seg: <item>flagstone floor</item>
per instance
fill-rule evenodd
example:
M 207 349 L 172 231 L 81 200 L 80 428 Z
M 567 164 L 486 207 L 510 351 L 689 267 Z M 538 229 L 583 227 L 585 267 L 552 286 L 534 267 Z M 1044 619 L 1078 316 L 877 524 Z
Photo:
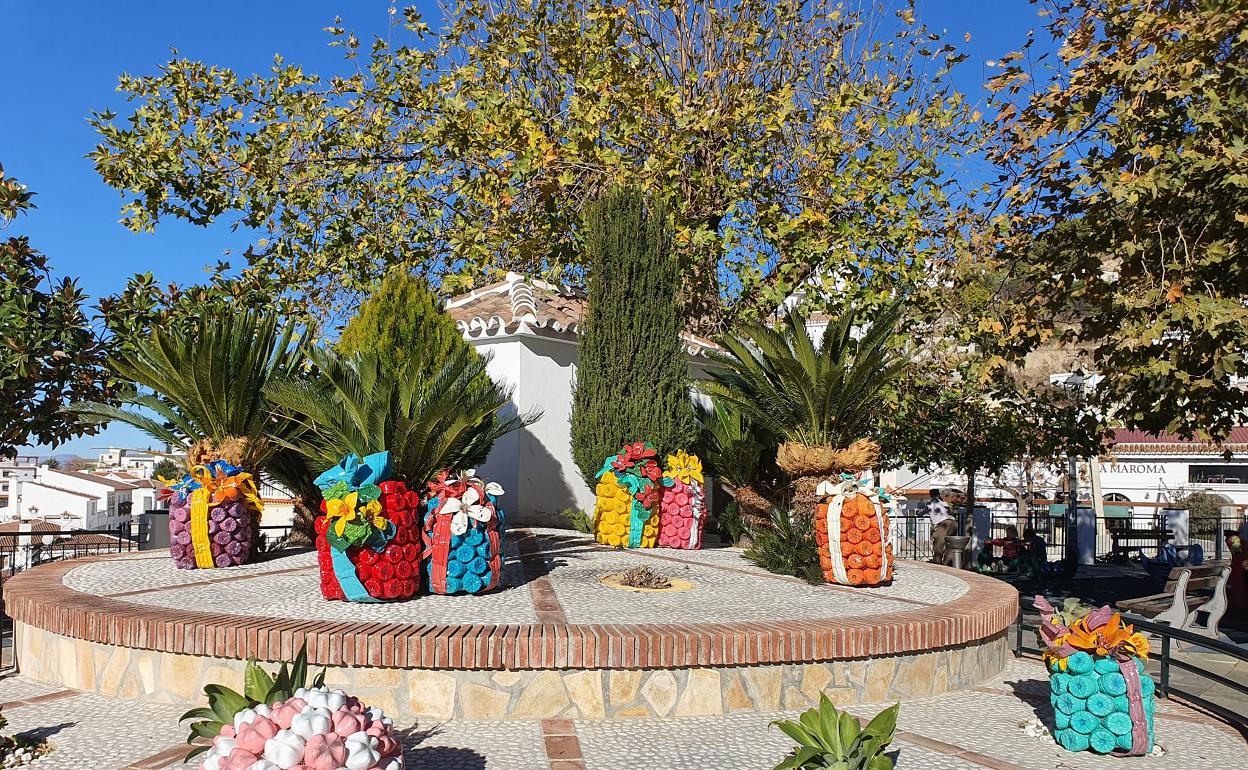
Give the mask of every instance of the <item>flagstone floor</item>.
M 402 724 L 409 768 L 435 770 L 769 770 L 786 753 L 788 740 L 768 723 L 773 719 L 794 717 L 792 712 L 649 720 L 550 720 Z M 1158 743 L 1167 751 L 1163 757 L 1117 759 L 1064 752 L 1048 737 L 1029 737 L 1020 726 L 1033 718 L 1050 719 L 1044 669 L 1034 660 L 1016 660 L 998 676 L 975 690 L 904 701 L 894 748 L 898 770 L 1098 770 L 1102 768 L 1147 768 L 1153 770 L 1238 770 L 1246 765 L 1248 742 L 1234 730 L 1177 703 L 1161 702 L 1157 720 Z M 112 700 L 98 695 L 56 689 L 16 676 L 0 680 L 0 705 L 12 731 L 37 731 L 55 744 L 54 752 L 30 765 L 31 770 L 188 770 L 195 765 L 181 763 L 183 730 L 175 723 L 183 707 Z M 887 704 L 850 707 L 857 716 L 869 716 Z

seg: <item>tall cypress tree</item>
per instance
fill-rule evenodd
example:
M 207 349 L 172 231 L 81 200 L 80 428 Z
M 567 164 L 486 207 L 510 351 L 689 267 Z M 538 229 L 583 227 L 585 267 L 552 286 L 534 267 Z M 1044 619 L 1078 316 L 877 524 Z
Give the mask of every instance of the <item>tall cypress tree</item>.
M 662 454 L 693 446 L 698 431 L 690 399 L 687 356 L 680 336 L 686 325 L 676 296 L 680 283 L 666 208 L 659 203 L 648 205 L 639 191 L 624 189 L 611 192 L 589 206 L 585 216 L 585 242 L 590 264 L 589 306 L 580 334 L 579 358 L 571 419 L 573 458 L 590 487 L 605 458 L 618 452 L 624 442 L 651 441 Z

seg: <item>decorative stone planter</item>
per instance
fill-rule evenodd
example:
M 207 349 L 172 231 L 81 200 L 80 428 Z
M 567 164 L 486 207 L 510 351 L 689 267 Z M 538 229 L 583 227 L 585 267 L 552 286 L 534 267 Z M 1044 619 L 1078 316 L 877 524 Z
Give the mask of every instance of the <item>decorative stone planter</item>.
M 420 584 L 421 542 L 419 524 L 420 499 L 400 481 L 390 480 L 389 452 L 381 452 L 361 459 L 353 454 L 315 480 L 325 496 L 322 506 L 323 515 L 315 521 L 321 592 L 326 599 L 356 602 L 375 602 L 407 599 L 416 594 Z
M 169 503 L 170 553 L 177 567 L 184 569 L 203 569 L 235 566 L 248 563 L 252 558 L 260 513 L 263 509 L 252 475 L 221 459 L 195 468 L 181 480 L 162 492 Z
M 841 480 L 821 482 L 816 491 L 821 501 L 816 507 L 815 530 L 821 566 L 826 582 L 858 586 L 871 586 L 892 580 L 894 565 L 892 546 L 889 542 L 889 512 L 895 512 L 896 504 L 887 493 L 851 476 L 842 476 Z
M 425 506 L 423 537 L 425 553 L 425 568 L 430 592 L 435 594 L 482 593 L 496 588 L 501 580 L 503 540 L 503 512 L 496 501 L 505 492 L 497 482 L 485 482 L 475 477 L 475 472 L 468 471 L 456 479 L 444 471 L 430 484 Z

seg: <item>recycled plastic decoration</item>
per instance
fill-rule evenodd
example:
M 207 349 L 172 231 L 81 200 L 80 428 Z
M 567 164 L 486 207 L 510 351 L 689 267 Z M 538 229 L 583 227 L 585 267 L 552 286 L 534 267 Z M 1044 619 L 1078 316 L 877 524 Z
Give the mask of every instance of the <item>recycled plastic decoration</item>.
M 617 455 L 607 458 L 597 475 L 594 528 L 596 542 L 617 547 L 638 548 L 654 548 L 658 539 L 658 513 L 662 487 L 670 485 L 672 480 L 665 478 L 655 459 L 658 451 L 648 442 L 634 442 L 624 446 Z
M 425 567 L 430 592 L 435 594 L 480 593 L 491 590 L 499 584 L 502 570 L 503 512 L 496 499 L 505 493 L 501 485 L 476 478 L 474 470 L 469 470 L 454 478 L 448 471 L 442 471 L 434 481 L 429 482 L 426 495 L 423 539 L 426 557 Z
M 1055 738 L 1062 747 L 1071 751 L 1090 751 L 1117 756 L 1142 756 L 1151 752 L 1154 742 L 1155 683 L 1144 671 L 1149 649 L 1147 637 L 1121 622 L 1121 616 L 1106 605 L 1066 625 L 1043 596 L 1036 596 L 1035 605 L 1041 616 L 1040 637 L 1046 648 L 1043 657 L 1050 672 L 1051 697 L 1056 727 Z
M 658 546 L 680 549 L 700 549 L 702 545 L 702 536 L 706 521 L 704 483 L 701 460 L 696 456 L 681 450 L 675 454 L 667 456 L 665 477 L 671 484 L 663 488 L 660 506 Z
M 856 586 L 872 586 L 892 580 L 894 563 L 892 546 L 889 542 L 889 513 L 896 514 L 897 502 L 882 490 L 851 474 L 842 474 L 839 481 L 822 481 L 815 490 L 820 501 L 816 507 L 815 531 L 821 565 L 826 582 Z
M 354 770 L 400 770 L 404 768 L 403 747 L 390 719 L 378 708 L 371 708 L 341 691 L 322 688 L 299 688 L 290 699 L 268 705 L 262 704 L 243 709 L 234 715 L 233 722 L 222 727 L 200 764 L 200 770 L 242 770 L 252 768 L 299 768 L 303 770 L 333 770 L 344 767 Z
M 323 490 L 322 516 L 315 520 L 322 595 L 327 599 L 357 602 L 376 602 L 411 598 L 419 588 L 421 551 L 419 529 L 419 497 L 402 482 L 390 479 L 391 469 L 389 452 L 380 452 L 361 459 L 352 453 L 335 467 L 319 475 L 314 483 Z
M 248 563 L 252 555 L 254 527 L 263 508 L 253 477 L 239 468 L 223 460 L 218 460 L 195 467 L 178 482 L 161 479 L 167 486 L 159 494 L 169 502 L 170 550 L 176 566 L 181 569 L 204 569 L 235 566 Z

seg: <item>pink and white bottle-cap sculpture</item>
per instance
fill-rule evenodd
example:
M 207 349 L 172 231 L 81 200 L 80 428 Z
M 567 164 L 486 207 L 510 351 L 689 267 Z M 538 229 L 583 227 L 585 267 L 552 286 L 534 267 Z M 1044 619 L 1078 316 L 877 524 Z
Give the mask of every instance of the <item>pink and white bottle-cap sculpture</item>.
M 664 547 L 695 550 L 701 548 L 706 519 L 704 481 L 701 461 L 698 457 L 682 450 L 666 458 L 665 480 L 660 507 L 658 545 Z
M 403 747 L 390 719 L 378 708 L 370 708 L 340 690 L 319 687 L 297 689 L 291 698 L 281 702 L 242 709 L 234 715 L 233 724 L 224 725 L 200 763 L 200 770 L 373 770 L 404 770 Z

